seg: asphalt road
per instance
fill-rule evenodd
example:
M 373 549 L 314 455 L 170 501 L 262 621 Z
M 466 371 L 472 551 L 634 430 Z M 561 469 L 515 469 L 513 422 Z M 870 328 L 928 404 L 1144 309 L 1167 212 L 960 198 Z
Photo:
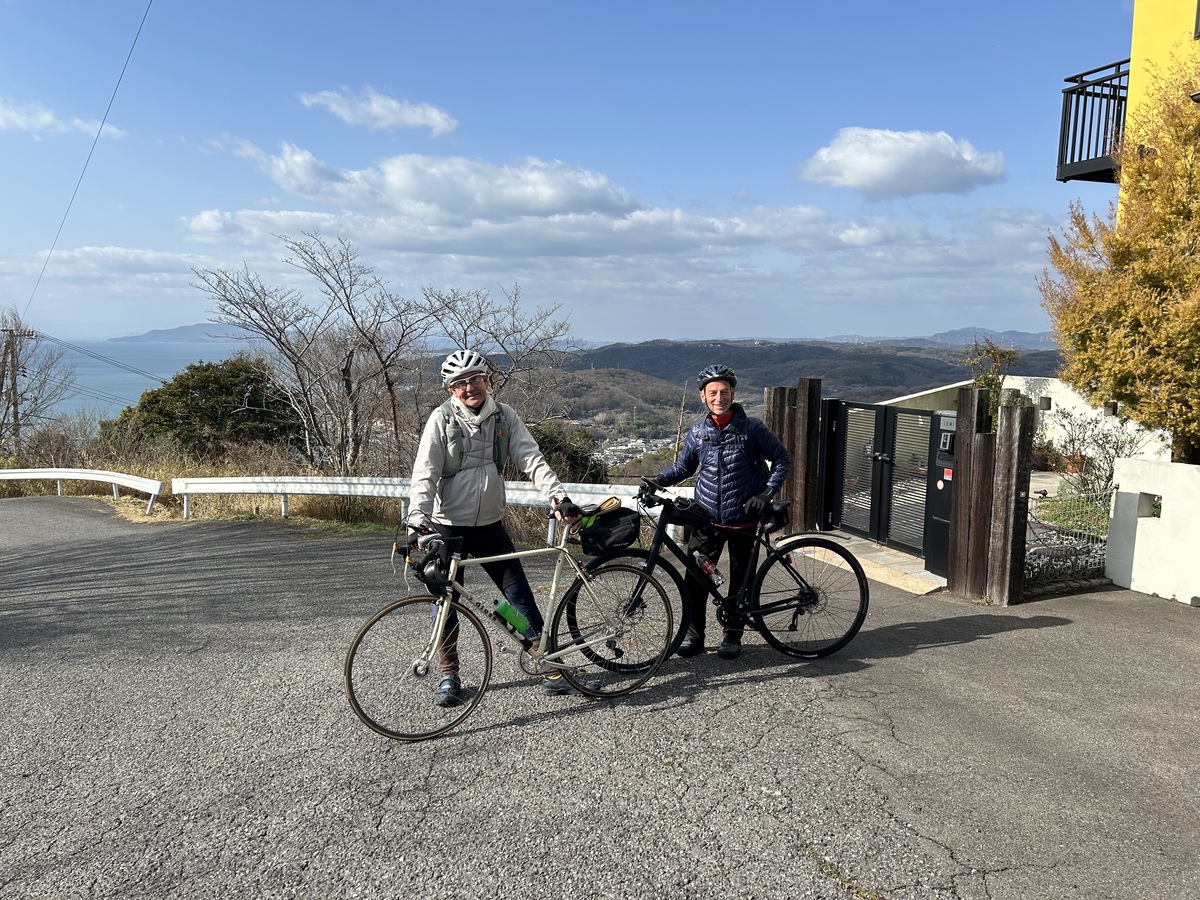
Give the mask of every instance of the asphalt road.
M 463 728 L 435 741 L 408 745 L 380 738 L 355 719 L 343 695 L 341 672 L 346 647 L 366 616 L 405 590 L 389 565 L 387 537 L 343 536 L 276 522 L 125 523 L 100 501 L 54 497 L 0 500 L 0 897 L 611 898 L 1174 898 L 1199 896 L 1200 722 L 1193 693 L 1200 682 L 1200 610 L 1116 589 L 1005 609 L 985 608 L 944 594 L 918 597 L 873 581 L 871 613 L 861 635 L 839 655 L 813 664 L 789 660 L 752 640 L 739 660 L 673 660 L 645 688 L 617 702 L 544 697 L 508 654 L 499 657 L 489 698 Z

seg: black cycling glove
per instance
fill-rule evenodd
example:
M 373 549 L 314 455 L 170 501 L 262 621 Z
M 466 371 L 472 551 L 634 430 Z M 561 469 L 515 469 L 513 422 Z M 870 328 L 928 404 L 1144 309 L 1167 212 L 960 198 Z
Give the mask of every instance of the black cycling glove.
M 757 519 L 762 519 L 767 512 L 771 509 L 771 495 L 765 492 L 751 497 L 743 504 L 743 509 L 745 513 L 752 516 Z
M 568 521 L 578 519 L 582 516 L 582 509 L 567 497 L 565 495 L 556 506 L 556 511 L 561 518 Z

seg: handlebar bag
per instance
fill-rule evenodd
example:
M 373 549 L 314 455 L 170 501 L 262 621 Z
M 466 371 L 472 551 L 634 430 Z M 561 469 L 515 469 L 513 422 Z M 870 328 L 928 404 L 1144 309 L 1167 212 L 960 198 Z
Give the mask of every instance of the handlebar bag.
M 635 510 L 619 508 L 610 512 L 597 514 L 579 530 L 578 537 L 584 553 L 590 556 L 598 555 L 605 552 L 627 548 L 637 541 L 640 533 L 640 516 Z

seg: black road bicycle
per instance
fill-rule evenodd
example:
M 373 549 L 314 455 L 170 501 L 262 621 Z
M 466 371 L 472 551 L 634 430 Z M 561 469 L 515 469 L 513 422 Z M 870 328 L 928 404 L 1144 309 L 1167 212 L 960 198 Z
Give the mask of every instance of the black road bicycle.
M 847 548 L 828 538 L 806 533 L 772 537 L 786 519 L 789 501 L 775 501 L 755 529 L 755 541 L 742 585 L 729 585 L 727 597 L 722 595 L 717 584 L 668 532 L 670 525 L 712 526 L 701 508 L 691 500 L 671 497 L 658 483 L 645 478 L 638 493 L 638 505 L 644 510 L 660 507 L 656 528 L 648 549 L 629 547 L 592 556 L 585 567 L 589 570 L 619 562 L 637 566 L 669 588 L 668 579 L 675 587 L 672 603 L 678 628 L 669 651 L 676 651 L 690 624 L 684 578 L 664 551 L 672 555 L 684 571 L 704 585 L 717 608 L 717 622 L 724 628 L 751 627 L 778 651 L 795 657 L 811 659 L 830 655 L 847 645 L 861 628 L 868 610 L 869 586 L 862 566 Z

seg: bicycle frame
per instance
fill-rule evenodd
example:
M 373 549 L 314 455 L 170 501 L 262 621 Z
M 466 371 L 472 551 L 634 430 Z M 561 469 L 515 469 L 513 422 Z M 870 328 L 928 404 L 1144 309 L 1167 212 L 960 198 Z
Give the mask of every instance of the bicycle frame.
M 459 603 L 467 602 L 487 620 L 495 622 L 507 641 L 519 647 L 520 651 L 528 654 L 539 671 L 548 668 L 579 670 L 587 664 L 571 664 L 566 657 L 592 647 L 597 647 L 613 638 L 612 630 L 587 640 L 577 640 L 566 646 L 549 650 L 550 628 L 544 627 L 536 642 L 510 630 L 511 626 L 486 602 L 463 585 L 455 582 L 456 575 L 462 567 L 502 561 L 557 555 L 545 613 L 546 622 L 550 622 L 559 601 L 559 587 L 565 563 L 569 563 L 573 575 L 582 581 L 584 591 L 596 602 L 589 585 L 590 579 L 568 549 L 569 529 L 559 525 L 560 536 L 555 545 L 488 556 L 463 558 L 458 549 L 452 553 L 447 578 L 451 583 L 435 601 L 436 612 L 430 640 L 421 659 L 414 662 L 414 670 L 423 667 L 419 674 L 426 674 L 446 631 L 446 625 L 453 610 L 451 601 L 457 593 Z
M 756 530 L 754 545 L 743 576 L 742 584 L 737 586 L 736 594 L 730 590 L 729 596 L 722 596 L 718 587 L 679 543 L 674 540 L 667 531 L 668 526 L 676 523 L 664 520 L 670 517 L 665 511 L 660 515 L 648 550 L 647 571 L 652 574 L 653 567 L 659 564 L 663 549 L 668 550 L 681 564 L 685 572 L 690 575 L 703 586 L 708 594 L 722 604 L 732 600 L 742 600 L 750 589 L 764 542 L 761 523 Z
M 739 623 L 757 627 L 757 621 L 762 616 L 793 605 L 789 602 L 769 604 L 756 608 L 754 615 L 748 614 L 748 597 L 756 576 L 763 548 L 772 549 L 766 522 L 760 521 L 756 525 L 751 553 L 744 570 L 741 583 L 734 592 L 732 583 L 727 595 L 723 596 L 710 577 L 667 531 L 668 526 L 682 524 L 671 520 L 671 498 L 651 494 L 662 507 L 645 560 L 645 569 L 651 576 L 659 564 L 669 565 L 663 558 L 662 552 L 665 547 L 680 562 L 685 572 L 693 577 L 715 601 L 717 606 Z M 784 540 L 801 536 L 797 534 L 785 536 Z M 796 572 L 796 577 L 803 583 L 802 577 Z

